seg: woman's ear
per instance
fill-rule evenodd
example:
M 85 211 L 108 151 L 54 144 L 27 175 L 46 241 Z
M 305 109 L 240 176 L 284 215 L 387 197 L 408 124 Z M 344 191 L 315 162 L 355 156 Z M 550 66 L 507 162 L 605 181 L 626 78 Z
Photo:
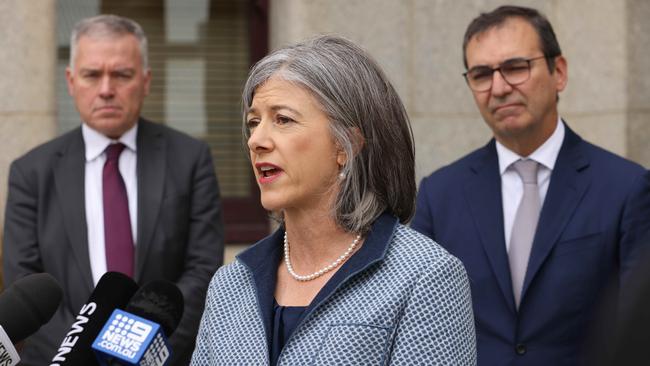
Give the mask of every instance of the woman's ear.
M 357 127 L 353 127 L 349 129 L 351 135 L 351 139 L 353 142 L 353 154 L 355 155 L 359 153 L 365 144 L 365 140 L 359 128 Z M 343 167 L 347 163 L 348 159 L 347 154 L 343 148 L 337 145 L 337 162 L 339 166 Z
M 347 161 L 347 155 L 343 149 L 339 148 L 338 147 L 337 158 L 337 165 L 338 163 L 339 167 L 343 167 Z

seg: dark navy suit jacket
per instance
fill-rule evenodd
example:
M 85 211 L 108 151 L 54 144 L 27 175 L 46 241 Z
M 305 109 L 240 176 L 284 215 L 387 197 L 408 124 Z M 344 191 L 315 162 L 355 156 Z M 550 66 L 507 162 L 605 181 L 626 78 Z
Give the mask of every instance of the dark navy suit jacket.
M 419 189 L 416 214 L 411 226 L 434 239 L 465 264 L 470 280 L 477 333 L 478 365 L 580 365 L 580 349 L 591 326 L 591 317 L 602 290 L 610 280 L 624 281 L 645 244 L 638 240 L 650 219 L 648 200 L 650 189 L 648 173 L 642 167 L 584 141 L 567 127 L 564 140 L 555 165 L 542 209 L 525 279 L 520 307 L 517 312 L 514 301 L 504 236 L 501 185 L 497 154 L 494 140 L 451 165 L 442 168 L 423 180 Z

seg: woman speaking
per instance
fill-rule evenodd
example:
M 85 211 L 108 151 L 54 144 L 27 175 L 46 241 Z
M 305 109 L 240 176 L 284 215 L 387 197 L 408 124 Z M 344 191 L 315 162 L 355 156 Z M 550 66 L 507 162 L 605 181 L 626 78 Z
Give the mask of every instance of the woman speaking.
M 243 91 L 244 132 L 253 169 L 261 194 L 261 203 L 281 224 L 277 231 L 240 254 L 234 263 L 220 269 L 210 283 L 192 365 L 475 365 L 475 335 L 468 280 L 462 264 L 433 241 L 402 225 L 413 216 L 415 197 L 413 140 L 407 114 L 396 92 L 379 67 L 363 50 L 346 40 L 325 35 L 275 52 L 258 62 L 251 71 Z

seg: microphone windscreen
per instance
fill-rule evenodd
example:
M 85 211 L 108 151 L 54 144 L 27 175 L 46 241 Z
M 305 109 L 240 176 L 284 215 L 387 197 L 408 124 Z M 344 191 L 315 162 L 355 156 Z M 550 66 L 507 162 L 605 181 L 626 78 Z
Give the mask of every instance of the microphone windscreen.
M 36 273 L 24 277 L 17 280 L 0 295 L 0 324 L 14 344 L 18 343 L 37 331 L 41 326 L 49 321 L 60 304 L 63 293 L 59 283 L 48 273 Z
M 166 336 L 169 337 L 177 327 L 182 317 L 184 308 L 184 301 L 182 293 L 174 283 L 164 280 L 156 280 L 143 285 L 129 302 L 125 310 L 130 313 L 160 324 Z
M 88 300 L 82 307 L 52 360 L 52 364 L 59 365 L 92 365 L 98 363 L 91 348 L 93 342 L 112 313 L 117 308 L 123 309 L 139 287 L 130 277 L 118 272 L 107 272 L 100 279 Z

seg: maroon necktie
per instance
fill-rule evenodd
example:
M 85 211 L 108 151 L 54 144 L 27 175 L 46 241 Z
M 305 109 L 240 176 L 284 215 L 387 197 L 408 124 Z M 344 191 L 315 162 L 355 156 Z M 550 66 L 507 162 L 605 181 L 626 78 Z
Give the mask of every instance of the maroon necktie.
M 103 170 L 103 202 L 105 246 L 107 270 L 121 272 L 133 278 L 134 256 L 134 249 L 126 188 L 119 170 L 119 157 L 125 146 L 120 143 L 109 145 L 106 150 L 106 161 Z

